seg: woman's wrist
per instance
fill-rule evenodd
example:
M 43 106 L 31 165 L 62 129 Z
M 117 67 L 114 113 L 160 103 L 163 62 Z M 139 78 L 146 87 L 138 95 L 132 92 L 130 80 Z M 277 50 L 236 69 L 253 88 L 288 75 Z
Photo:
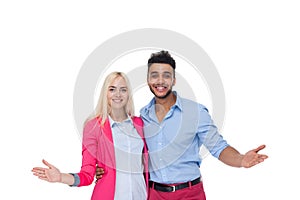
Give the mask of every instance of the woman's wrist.
M 65 173 L 61 173 L 61 177 L 60 182 L 68 185 L 73 185 L 75 180 L 73 175 L 71 174 Z

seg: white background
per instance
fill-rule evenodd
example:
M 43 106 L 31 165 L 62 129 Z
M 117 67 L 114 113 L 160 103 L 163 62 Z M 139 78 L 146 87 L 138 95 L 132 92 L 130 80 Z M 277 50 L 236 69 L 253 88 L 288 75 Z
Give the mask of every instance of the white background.
M 81 145 L 73 117 L 73 94 L 76 78 L 83 63 L 90 53 L 103 42 L 120 33 L 140 28 L 161 28 L 176 31 L 195 41 L 203 48 L 213 61 L 222 79 L 226 97 L 226 119 L 221 132 L 229 143 L 243 153 L 262 144 L 266 144 L 267 148 L 261 152 L 269 155 L 269 159 L 263 163 L 250 169 L 240 169 L 228 167 L 210 156 L 206 157 L 201 167 L 207 199 L 211 200 L 226 199 L 236 200 L 259 199 L 299 199 L 299 165 L 297 159 L 299 152 L 298 148 L 299 122 L 299 97 L 300 37 L 299 23 L 300 15 L 298 3 L 290 0 L 274 1 L 257 0 L 247 1 L 166 1 L 157 0 L 147 1 L 31 1 L 12 1 L 0 2 L 0 88 L 1 96 L 0 101 L 1 137 L 0 144 L 1 160 L 0 169 L 1 199 L 90 199 L 93 187 L 71 188 L 62 184 L 52 184 L 39 180 L 31 174 L 31 169 L 35 166 L 42 166 L 41 160 L 44 158 L 55 165 L 63 172 L 76 172 L 80 170 L 81 160 Z

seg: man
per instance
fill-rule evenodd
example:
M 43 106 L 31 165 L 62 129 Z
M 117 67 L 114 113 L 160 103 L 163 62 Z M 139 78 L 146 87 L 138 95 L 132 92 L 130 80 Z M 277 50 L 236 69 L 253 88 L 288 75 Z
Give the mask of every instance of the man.
M 149 167 L 150 177 L 148 198 L 151 200 L 172 199 L 195 199 L 204 200 L 206 199 L 199 168 L 202 161 L 199 155 L 199 150 L 201 145 L 205 146 L 213 156 L 229 166 L 249 168 L 265 160 L 268 156 L 257 153 L 266 147 L 262 145 L 255 149 L 249 151 L 245 154 L 241 154 L 227 143 L 219 133 L 210 116 L 206 107 L 193 101 L 186 99 L 180 97 L 172 88 L 176 83 L 175 71 L 176 65 L 175 61 L 167 51 L 161 51 L 152 54 L 148 61 L 148 67 L 147 80 L 150 91 L 155 95 L 149 104 L 142 108 L 140 112 L 144 123 L 144 132 L 149 152 Z M 97 175 L 101 175 L 99 169 Z

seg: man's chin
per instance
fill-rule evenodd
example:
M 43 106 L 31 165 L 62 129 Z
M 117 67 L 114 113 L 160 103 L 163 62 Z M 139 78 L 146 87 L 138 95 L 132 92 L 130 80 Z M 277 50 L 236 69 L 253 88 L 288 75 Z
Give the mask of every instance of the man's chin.
M 173 91 L 170 90 L 168 91 L 167 92 L 167 93 L 159 95 L 158 95 L 154 93 L 155 97 L 160 99 L 164 99 L 168 97 L 171 93 Z
M 172 89 L 169 89 L 165 94 L 161 94 L 159 95 L 149 86 L 150 91 L 154 94 L 155 97 L 159 99 L 163 99 L 167 97 L 172 93 Z

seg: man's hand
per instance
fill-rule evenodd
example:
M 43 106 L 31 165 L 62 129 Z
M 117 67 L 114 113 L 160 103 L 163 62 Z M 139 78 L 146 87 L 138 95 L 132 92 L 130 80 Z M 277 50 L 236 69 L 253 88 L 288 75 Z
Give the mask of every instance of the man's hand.
M 221 153 L 219 157 L 220 160 L 224 163 L 230 166 L 235 167 L 240 167 L 249 168 L 262 162 L 266 159 L 268 158 L 268 156 L 263 154 L 259 154 L 258 152 L 266 147 L 264 146 L 266 145 L 261 145 L 255 149 L 253 149 L 249 151 L 245 154 L 241 154 L 234 148 L 230 146 L 226 147 Z
M 101 180 L 103 173 L 104 175 L 104 169 L 97 166 L 96 169 L 96 175 L 95 173 L 96 179 L 96 184 L 100 178 Z
M 266 159 L 268 158 L 268 156 L 264 154 L 259 154 L 258 152 L 266 147 L 264 146 L 266 145 L 261 145 L 255 149 L 248 151 L 244 156 L 241 163 L 242 167 L 247 168 L 249 168 L 262 162 Z

